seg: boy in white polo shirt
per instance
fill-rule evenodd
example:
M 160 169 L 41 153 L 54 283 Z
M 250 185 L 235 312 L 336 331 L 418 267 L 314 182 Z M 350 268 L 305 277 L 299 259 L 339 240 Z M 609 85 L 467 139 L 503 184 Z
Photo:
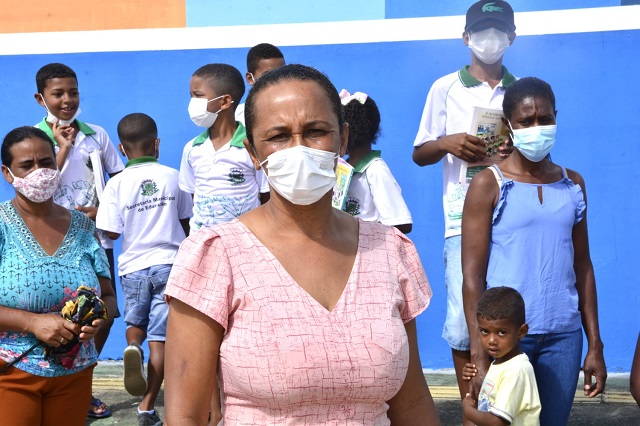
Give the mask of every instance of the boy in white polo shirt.
M 261 43 L 252 47 L 247 54 L 246 61 L 247 67 L 247 71 L 245 75 L 246 82 L 252 87 L 257 80 L 263 74 L 271 70 L 281 67 L 285 65 L 285 60 L 283 55 L 279 48 L 269 43 Z M 238 121 L 245 125 L 244 116 L 245 103 L 238 105 L 235 114 L 236 121 Z
M 128 346 L 124 352 L 124 387 L 133 396 L 144 396 L 138 407 L 138 424 L 152 425 L 163 424 L 153 408 L 164 377 L 164 347 L 168 306 L 164 299 L 164 289 L 178 248 L 188 233 L 188 220 L 191 215 L 192 201 L 189 195 L 178 188 L 178 171 L 158 163 L 158 145 L 156 122 L 145 114 L 136 113 L 125 116 L 118 124 L 119 148 L 128 159 L 125 170 L 107 182 L 97 217 L 97 227 L 105 231 L 110 238 L 115 240 L 123 235 L 122 252 L 118 259 L 120 280 L 125 300 L 124 320 L 127 325 L 126 335 Z M 148 380 L 144 378 L 143 363 L 144 359 L 141 345 L 147 337 L 150 351 L 148 374 Z
M 61 174 L 59 187 L 54 196 L 54 202 L 68 209 L 75 209 L 86 213 L 89 218 L 95 220 L 99 200 L 96 188 L 96 179 L 104 180 L 104 173 L 113 176 L 125 168 L 112 142 L 104 129 L 96 125 L 82 122 L 77 119 L 80 112 L 80 100 L 76 73 L 69 67 L 60 63 L 50 63 L 40 68 L 36 75 L 37 92 L 34 96 L 37 102 L 46 110 L 47 114 L 36 126 L 45 132 L 54 143 L 57 164 Z M 113 319 L 120 316 L 119 312 L 114 312 L 95 337 L 96 348 L 100 353 L 109 335 Z M 99 418 L 107 417 L 111 414 L 106 404 L 93 397 L 88 412 L 88 417 Z M 109 259 L 111 274 L 111 282 L 115 292 L 113 244 L 104 234 L 99 232 L 100 241 Z M 94 170 L 97 166 L 101 170 Z
M 468 185 L 460 181 L 461 168 L 465 162 L 476 162 L 485 158 L 486 148 L 480 139 L 467 133 L 470 129 L 473 111 L 476 106 L 501 110 L 505 90 L 516 79 L 502 64 L 503 54 L 515 39 L 514 11 L 507 2 L 500 0 L 481 0 L 470 6 L 466 14 L 466 23 L 462 37 L 464 44 L 471 49 L 471 65 L 440 78 L 434 82 L 428 94 L 418 132 L 414 142 L 413 161 L 420 166 L 436 164 L 442 160 L 443 176 L 443 202 L 445 221 L 445 241 L 444 248 L 445 270 L 445 284 L 447 291 L 447 312 L 442 335 L 451 347 L 461 398 L 466 396 L 468 385 L 462 378 L 462 370 L 472 357 L 468 330 L 464 313 L 462 294 L 461 235 L 462 210 Z M 508 155 L 510 147 L 499 147 L 503 156 Z M 472 384 L 479 390 L 479 384 L 474 380 Z
M 190 223 L 191 231 L 229 221 L 267 201 L 269 194 L 269 187 L 264 172 L 256 170 L 243 144 L 246 133 L 243 125 L 235 120 L 234 114 L 238 101 L 242 98 L 245 88 L 242 75 L 235 67 L 225 64 L 208 64 L 198 69 L 191 77 L 190 86 L 191 99 L 188 110 L 194 124 L 207 129 L 184 146 L 180 169 L 180 189 L 194 195 L 194 212 Z

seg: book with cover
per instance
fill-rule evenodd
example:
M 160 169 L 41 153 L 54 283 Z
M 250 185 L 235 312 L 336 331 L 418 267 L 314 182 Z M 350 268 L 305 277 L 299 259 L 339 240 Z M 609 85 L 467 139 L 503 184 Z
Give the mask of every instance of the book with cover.
M 347 161 L 339 157 L 336 168 L 336 184 L 333 191 L 332 203 L 332 207 L 342 210 L 346 201 L 346 198 L 351 180 L 353 175 L 354 169 Z
M 100 200 L 106 183 L 104 174 L 104 170 L 101 158 L 101 150 L 95 150 L 89 153 L 89 157 L 91 164 L 94 176 L 95 187 L 97 196 L 99 202 Z
M 503 159 L 499 155 L 498 148 L 508 140 L 508 133 L 502 121 L 503 114 L 502 110 L 478 107 L 474 107 L 471 127 L 468 133 L 479 138 L 485 142 L 487 155 L 482 161 L 471 163 L 464 163 L 461 169 L 459 182 L 463 185 L 469 185 L 473 176 L 482 170 L 494 164 L 498 163 Z

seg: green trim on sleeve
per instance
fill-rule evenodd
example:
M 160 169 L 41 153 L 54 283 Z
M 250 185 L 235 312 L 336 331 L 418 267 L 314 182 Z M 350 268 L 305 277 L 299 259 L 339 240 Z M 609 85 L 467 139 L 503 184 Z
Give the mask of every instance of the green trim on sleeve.
M 360 173 L 364 172 L 369 165 L 375 160 L 381 157 L 381 150 L 373 150 L 358 162 L 354 168 L 354 172 Z
M 158 159 L 152 156 L 142 156 L 128 161 L 125 166 L 125 168 L 139 164 L 146 163 L 158 163 Z

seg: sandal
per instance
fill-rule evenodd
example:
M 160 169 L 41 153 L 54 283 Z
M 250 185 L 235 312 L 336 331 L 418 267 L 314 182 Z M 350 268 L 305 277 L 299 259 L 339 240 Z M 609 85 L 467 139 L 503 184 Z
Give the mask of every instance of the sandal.
M 87 415 L 87 417 L 99 419 L 104 418 L 110 417 L 112 414 L 107 405 L 97 398 L 92 395 L 91 400 L 90 406 Z

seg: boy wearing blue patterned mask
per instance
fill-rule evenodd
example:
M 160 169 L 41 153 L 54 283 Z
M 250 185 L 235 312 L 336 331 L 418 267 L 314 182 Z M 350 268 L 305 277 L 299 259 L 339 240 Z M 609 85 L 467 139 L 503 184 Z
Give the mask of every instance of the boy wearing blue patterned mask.
M 460 180 L 460 173 L 466 162 L 477 162 L 483 160 L 486 154 L 484 141 L 467 133 L 471 126 L 474 106 L 502 110 L 502 101 L 506 88 L 517 79 L 502 65 L 504 52 L 515 40 L 515 27 L 513 10 L 507 2 L 499 0 L 482 0 L 473 4 L 466 13 L 466 23 L 462 37 L 464 44 L 471 49 L 471 64 L 436 80 L 429 91 L 417 135 L 414 141 L 413 161 L 420 166 L 436 164 L 442 160 L 443 174 L 443 202 L 445 217 L 445 286 L 447 290 L 447 313 L 442 335 L 451 347 L 461 398 L 468 392 L 468 383 L 462 379 L 462 368 L 471 358 L 469 336 L 462 304 L 461 234 L 462 211 L 468 185 Z M 499 148 L 502 157 L 508 156 L 513 147 L 504 145 Z

